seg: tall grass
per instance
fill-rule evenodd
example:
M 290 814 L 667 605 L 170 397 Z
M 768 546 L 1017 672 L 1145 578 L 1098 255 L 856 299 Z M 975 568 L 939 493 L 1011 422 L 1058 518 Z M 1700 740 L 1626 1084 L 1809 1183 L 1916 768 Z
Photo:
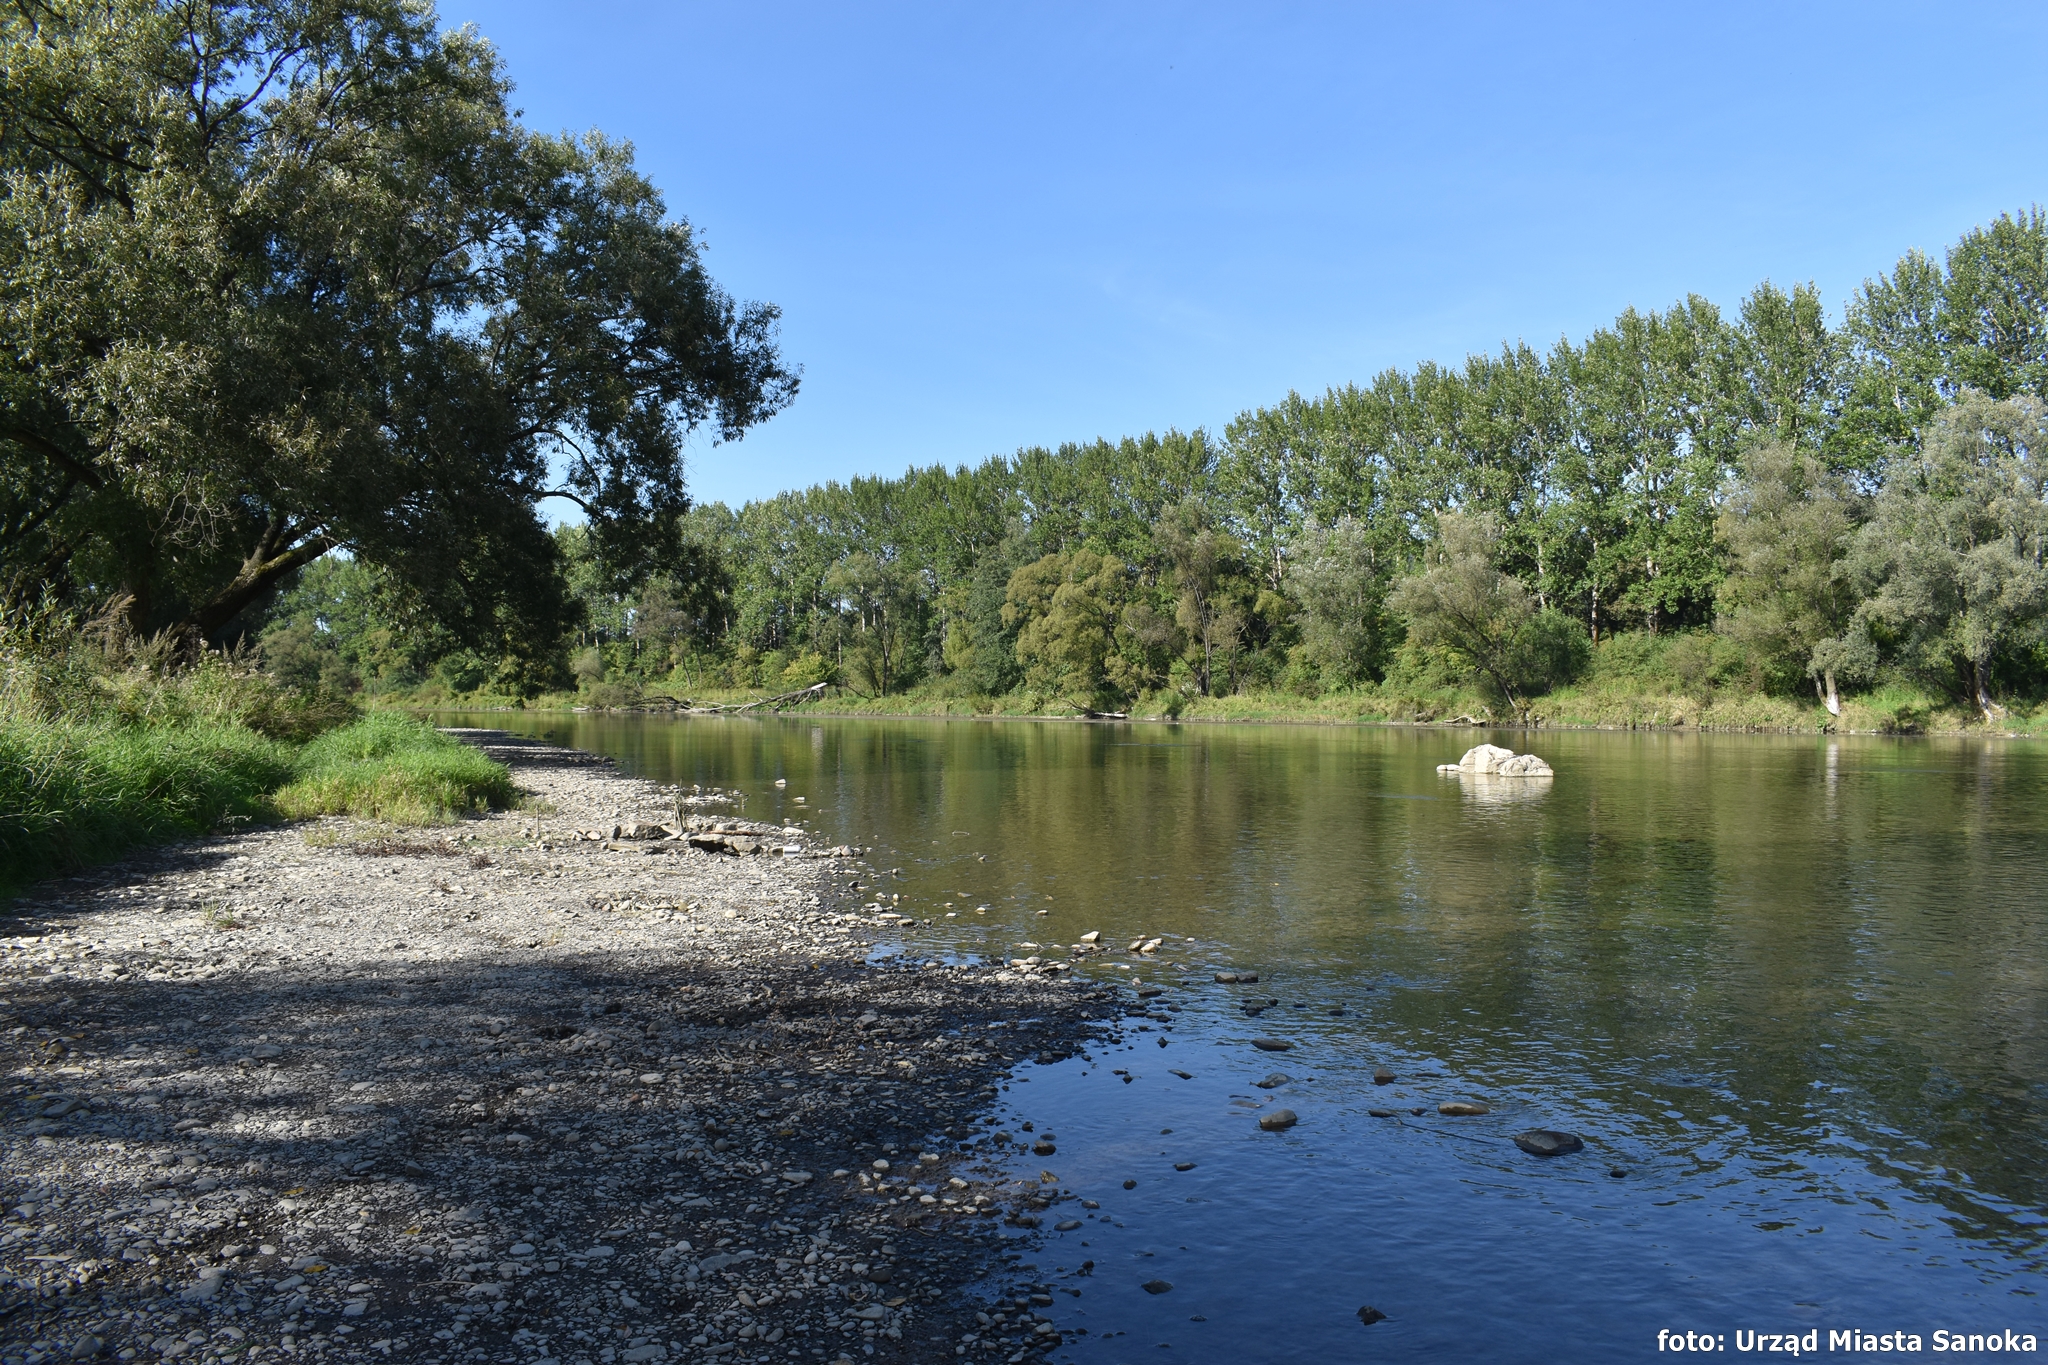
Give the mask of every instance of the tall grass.
M 298 755 L 295 780 L 275 794 L 276 807 L 289 818 L 334 814 L 412 824 L 444 823 L 463 814 L 508 807 L 516 797 L 508 769 L 420 721 L 392 713 L 379 713 L 310 741 Z
M 30 880 L 99 861 L 135 845 L 200 833 L 236 819 L 264 819 L 271 811 L 265 796 L 293 771 L 291 746 L 234 724 L 210 723 L 131 727 L 110 722 L 0 718 L 0 895 Z
M 347 699 L 286 689 L 239 657 L 213 653 L 184 659 L 164 641 L 125 641 L 46 619 L 0 623 L 0 898 L 30 881 L 106 860 L 138 845 L 196 834 L 247 821 L 343 813 L 398 823 L 442 823 L 468 811 L 509 805 L 514 795 L 507 769 L 421 722 L 390 714 L 361 718 Z

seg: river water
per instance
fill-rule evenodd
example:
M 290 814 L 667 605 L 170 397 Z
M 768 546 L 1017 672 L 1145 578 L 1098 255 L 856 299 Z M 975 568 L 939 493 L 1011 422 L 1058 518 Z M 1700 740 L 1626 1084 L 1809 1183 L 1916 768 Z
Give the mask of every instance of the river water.
M 461 718 L 602 752 L 654 780 L 739 788 L 748 818 L 797 820 L 825 841 L 869 845 L 887 905 L 924 922 L 877 951 L 923 957 L 1055 955 L 1093 929 L 1115 947 L 1085 970 L 1167 989 L 1113 1048 L 1020 1073 L 991 1118 L 1055 1135 L 1058 1156 L 1026 1159 L 1099 1207 L 1076 1231 L 1046 1234 L 1007 1282 L 1046 1285 L 1078 1365 L 1147 1361 L 1634 1360 L 1657 1356 L 1659 1330 L 1713 1334 L 1732 1355 L 1747 1333 L 1905 1333 L 2027 1331 L 2048 1338 L 2048 751 L 2023 742 L 1370 728 L 491 714 Z M 1543 754 L 1555 780 L 1479 783 L 1434 772 L 1482 739 Z M 1581 1133 L 1582 1152 L 1543 1160 L 1511 1143 L 1532 1127 Z M 1261 1132 L 1256 1118 L 1284 1106 L 1301 1117 L 1291 1131 Z M 1483 1117 L 1440 1117 L 1444 1100 L 1485 1103 Z M 1257 971 L 1257 985 L 1216 985 L 1217 970 Z M 1139 937 L 1163 939 L 1149 959 L 1123 951 Z M 1253 1049 L 1256 1036 L 1292 1043 L 1284 1054 Z

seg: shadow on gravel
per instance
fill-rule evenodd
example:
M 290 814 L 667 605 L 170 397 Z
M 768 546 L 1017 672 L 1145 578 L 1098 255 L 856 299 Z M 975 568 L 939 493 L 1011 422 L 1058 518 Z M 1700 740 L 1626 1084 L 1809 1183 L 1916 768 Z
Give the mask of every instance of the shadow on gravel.
M 357 1317 L 388 1340 L 421 1318 L 481 1303 L 472 1331 L 506 1336 L 582 1314 L 584 1326 L 640 1334 L 695 1308 L 705 1287 L 635 1258 L 687 1238 L 701 1250 L 723 1239 L 792 1259 L 829 1240 L 902 1266 L 894 1285 L 862 1283 L 841 1307 L 882 1360 L 919 1360 L 974 1310 L 957 1292 L 987 1271 L 998 1227 L 969 1208 L 940 1213 L 914 1196 L 856 1197 L 828 1173 L 930 1152 L 942 1162 L 911 1168 L 936 1183 L 989 1152 L 974 1123 L 1013 1060 L 1067 1054 L 1084 1027 L 1082 992 L 1043 990 L 1035 1001 L 943 972 L 757 963 L 636 976 L 599 957 L 550 957 L 522 965 L 393 963 L 377 972 L 259 974 L 215 981 L 23 982 L 0 1008 L 0 1046 L 11 1081 L 0 1169 L 15 1230 L 0 1236 L 0 1340 L 29 1340 L 50 1315 L 150 1302 L 188 1317 L 232 1309 L 271 1318 Z M 912 1337 L 892 1339 L 851 1312 L 910 1294 L 930 1305 Z M 525 1280 L 539 1260 L 495 1264 L 513 1238 L 529 1239 L 559 1272 Z M 286 1271 L 318 1261 L 349 1269 L 284 1291 Z

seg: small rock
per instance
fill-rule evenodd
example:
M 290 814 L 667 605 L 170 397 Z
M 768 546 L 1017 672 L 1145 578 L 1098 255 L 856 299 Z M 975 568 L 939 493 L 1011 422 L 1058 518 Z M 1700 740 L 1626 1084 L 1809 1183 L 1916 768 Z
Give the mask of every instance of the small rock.
M 1101 930 L 1087 932 L 1080 936 L 1079 941 L 1088 944 L 1095 944 L 1101 939 Z
M 1627 1169 L 1616 1167 L 1610 1169 L 1608 1173 L 1611 1178 L 1620 1179 L 1625 1178 L 1628 1174 Z
M 1050 1156 L 1056 1154 L 1056 1148 L 1054 1142 L 1043 1140 L 1034 1143 L 1032 1149 L 1035 1154 L 1041 1156 Z
M 1190 1080 L 1194 1079 L 1193 1075 L 1184 1071 L 1176 1069 L 1170 1069 L 1169 1073 L 1185 1080 Z
M 1123 1182 L 1123 1188 L 1127 1190 L 1135 1189 L 1137 1183 L 1136 1179 L 1128 1179 Z
M 1474 1102 L 1451 1101 L 1442 1103 L 1437 1107 L 1440 1115 L 1457 1117 L 1486 1115 L 1491 1112 L 1486 1105 Z
M 1584 1147 L 1582 1139 L 1576 1134 L 1553 1130 L 1530 1130 L 1515 1136 L 1513 1140 L 1516 1146 L 1525 1152 L 1541 1157 L 1549 1157 L 1582 1151 Z
M 1363 1325 L 1369 1326 L 1380 1321 L 1386 1320 L 1387 1315 L 1376 1308 L 1369 1305 L 1359 1308 L 1357 1315 Z
M 1270 1089 L 1290 1083 L 1293 1079 L 1288 1074 L 1275 1071 L 1262 1080 L 1253 1083 L 1257 1088 Z
M 1066 1232 L 1080 1229 L 1083 1225 L 1081 1220 L 1073 1219 L 1066 1219 L 1055 1224 L 1055 1231 Z
M 1376 1066 L 1373 1075 L 1373 1080 L 1376 1085 L 1385 1085 L 1393 1083 L 1397 1078 L 1391 1070 L 1384 1066 Z
M 1240 979 L 1239 974 L 1235 972 L 1219 971 L 1214 974 L 1214 982 L 1221 984 L 1237 984 Z
M 1396 1117 L 1398 1112 L 1390 1109 L 1376 1108 L 1368 1109 L 1369 1116 L 1377 1118 L 1383 1118 Z
M 1292 1110 L 1284 1108 L 1259 1117 L 1259 1127 L 1265 1131 L 1282 1131 L 1295 1125 L 1298 1121 L 1298 1117 Z
M 1141 1287 L 1147 1294 L 1159 1295 L 1170 1291 L 1173 1287 L 1171 1283 L 1159 1278 L 1144 1283 Z
M 1189 1171 L 1196 1168 L 1196 1163 L 1192 1162 L 1180 1162 L 1174 1164 L 1174 1170 L 1182 1172 Z
M 1271 1038 L 1256 1038 L 1252 1040 L 1252 1045 L 1259 1050 L 1271 1052 L 1282 1052 L 1291 1050 L 1294 1045 L 1290 1041 Z

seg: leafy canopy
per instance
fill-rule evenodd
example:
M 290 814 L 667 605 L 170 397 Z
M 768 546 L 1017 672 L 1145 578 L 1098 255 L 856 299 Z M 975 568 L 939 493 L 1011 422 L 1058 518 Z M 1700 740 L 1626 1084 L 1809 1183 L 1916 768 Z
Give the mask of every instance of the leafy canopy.
M 673 556 L 684 511 L 684 443 L 700 426 L 730 440 L 792 400 L 797 381 L 775 352 L 776 309 L 736 305 L 704 273 L 694 239 L 617 142 L 531 133 L 507 110 L 508 83 L 491 48 L 470 29 L 441 33 L 431 6 L 402 0 L 23 0 L 0 11 L 0 436 L 0 581 L 15 599 L 43 592 L 124 602 L 132 626 L 218 633 L 300 567 L 339 546 L 376 565 L 463 640 L 511 648 L 555 639 L 568 603 L 535 505 L 553 495 L 582 504 L 606 565 L 629 578 Z

